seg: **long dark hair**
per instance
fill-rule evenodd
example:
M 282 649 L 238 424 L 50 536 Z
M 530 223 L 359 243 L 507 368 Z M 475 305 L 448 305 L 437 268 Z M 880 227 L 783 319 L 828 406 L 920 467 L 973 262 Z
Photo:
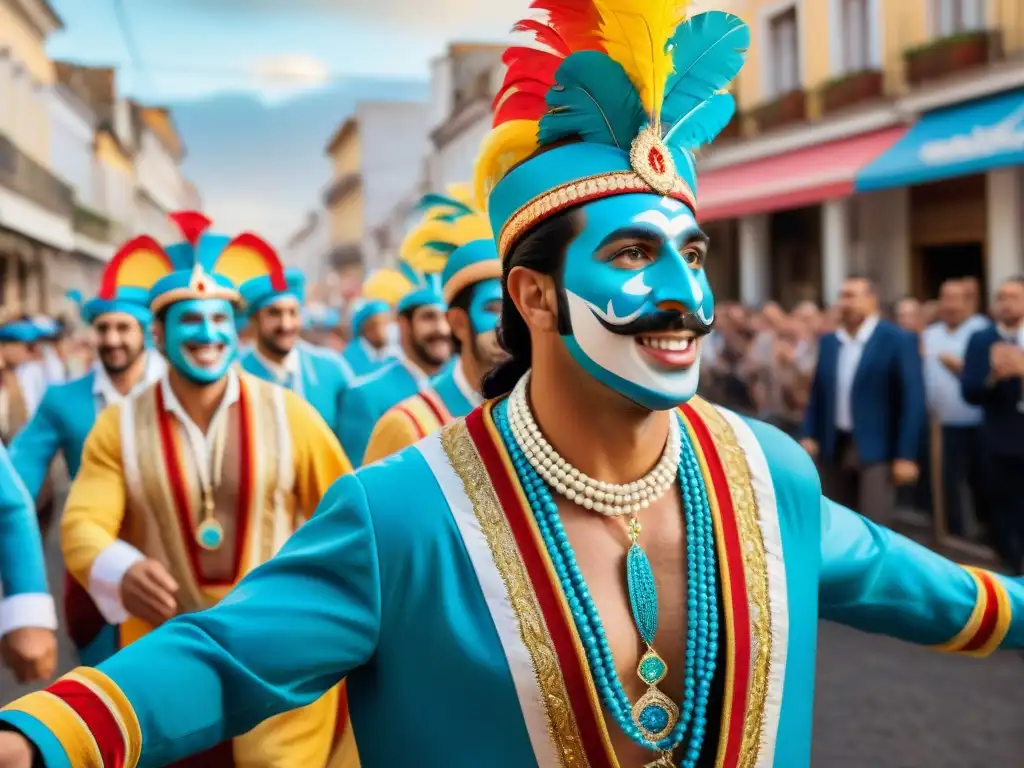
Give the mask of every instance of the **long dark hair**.
M 519 240 L 503 263 L 501 316 L 497 330 L 498 341 L 510 357 L 490 371 L 482 382 L 483 397 L 490 399 L 508 394 L 531 366 L 532 346 L 529 328 L 508 294 L 507 277 L 514 267 L 521 266 L 546 275 L 552 275 L 560 282 L 566 249 L 579 232 L 580 216 L 577 209 L 571 209 L 553 216 L 537 226 Z M 559 325 L 568 324 L 568 318 L 561 295 L 559 301 Z

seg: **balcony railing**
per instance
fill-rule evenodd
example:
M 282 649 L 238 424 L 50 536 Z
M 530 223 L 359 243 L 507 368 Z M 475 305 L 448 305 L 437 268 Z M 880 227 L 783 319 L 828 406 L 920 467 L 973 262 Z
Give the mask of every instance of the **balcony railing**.
M 115 240 L 115 227 L 111 221 L 104 216 L 76 202 L 73 213 L 73 227 L 75 232 L 101 243 L 109 243 Z
M 821 87 L 818 94 L 822 114 L 828 114 L 869 101 L 881 98 L 884 93 L 884 80 L 883 73 L 879 70 L 863 70 L 846 74 L 828 81 Z
M 966 32 L 938 39 L 905 51 L 904 60 L 907 80 L 912 86 L 986 65 L 1001 58 L 1003 54 L 1002 32 L 998 31 L 980 30 L 972 32 Z
M 71 219 L 74 205 L 72 189 L 57 178 L 44 167 L 24 153 L 6 135 L 0 134 L 0 185 L 63 218 Z
M 328 254 L 328 261 L 333 269 L 339 269 L 348 266 L 362 263 L 362 249 L 360 245 L 356 243 L 343 243 L 332 247 Z
M 807 94 L 802 90 L 795 90 L 778 97 L 773 101 L 758 107 L 754 112 L 753 116 L 759 132 L 765 132 L 807 119 Z

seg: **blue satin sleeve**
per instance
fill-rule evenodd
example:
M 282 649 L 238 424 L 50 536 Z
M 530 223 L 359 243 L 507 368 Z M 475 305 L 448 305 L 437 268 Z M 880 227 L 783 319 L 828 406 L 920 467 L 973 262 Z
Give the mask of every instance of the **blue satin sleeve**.
M 246 732 L 268 717 L 309 704 L 373 656 L 379 639 L 381 597 L 377 549 L 363 488 L 358 478 L 351 474 L 336 481 L 313 517 L 294 534 L 276 556 L 246 576 L 218 605 L 205 611 L 177 617 L 111 657 L 97 668 L 124 694 L 137 719 L 142 739 L 140 766 L 164 766 Z M 19 729 L 37 744 L 47 765 L 61 765 L 69 745 L 38 736 L 46 721 L 24 721 L 36 693 L 14 703 L 0 714 L 0 723 Z
M 377 421 L 379 408 L 377 408 L 374 388 L 383 386 L 378 380 L 363 380 L 346 390 L 342 399 L 343 411 L 340 417 L 339 436 L 342 446 L 354 467 L 361 467 L 368 445 L 370 436 Z
M 862 630 L 951 651 L 983 655 L 997 648 L 1018 648 L 1024 646 L 1024 588 L 1019 581 L 978 569 L 964 567 L 824 497 L 821 502 L 821 565 L 819 591 L 821 617 Z
M 51 465 L 60 447 L 60 430 L 54 415 L 53 399 L 59 395 L 59 390 L 50 387 L 46 392 L 33 416 L 11 443 L 10 452 L 11 460 L 30 496 L 34 499 L 38 496 L 47 477 Z
M 35 513 L 35 505 L 18 476 L 4 446 L 0 443 L 0 582 L 1 594 L 8 598 L 20 595 L 36 594 L 49 595 L 42 543 Z

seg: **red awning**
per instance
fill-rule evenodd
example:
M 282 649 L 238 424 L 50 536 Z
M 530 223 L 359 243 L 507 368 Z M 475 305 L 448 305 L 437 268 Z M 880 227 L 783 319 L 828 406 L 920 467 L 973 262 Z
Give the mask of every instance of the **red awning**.
M 906 133 L 909 127 L 901 125 L 877 131 L 706 172 L 698 175 L 698 218 L 701 222 L 790 209 L 820 203 L 828 199 L 847 196 L 853 193 L 855 176 L 863 168 L 887 150 Z

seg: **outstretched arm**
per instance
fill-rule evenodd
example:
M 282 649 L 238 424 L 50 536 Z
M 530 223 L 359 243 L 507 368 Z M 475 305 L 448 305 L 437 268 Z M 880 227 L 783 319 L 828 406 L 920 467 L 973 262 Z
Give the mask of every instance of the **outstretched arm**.
M 948 651 L 984 656 L 999 648 L 1024 648 L 1024 586 L 1018 581 L 981 569 L 957 565 L 932 551 L 823 497 L 821 501 L 821 570 L 819 592 L 821 617 L 857 628 Z
M 121 651 L 95 670 L 79 668 L 44 691 L 24 697 L 0 712 L 0 725 L 19 730 L 36 745 L 46 766 L 105 765 L 100 755 L 124 754 L 123 767 L 165 765 L 247 731 L 270 716 L 311 703 L 374 654 L 379 635 L 380 595 L 377 550 L 364 492 L 357 476 L 347 475 L 332 487 L 315 516 L 292 536 L 277 556 L 251 573 L 213 609 L 176 618 Z

